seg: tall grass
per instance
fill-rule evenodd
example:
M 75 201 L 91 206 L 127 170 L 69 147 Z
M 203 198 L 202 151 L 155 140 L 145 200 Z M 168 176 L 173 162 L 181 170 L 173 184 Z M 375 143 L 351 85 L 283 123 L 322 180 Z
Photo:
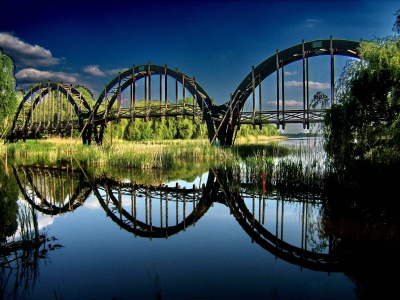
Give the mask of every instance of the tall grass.
M 26 204 L 20 204 L 19 209 L 18 217 L 19 225 L 19 229 L 20 237 L 22 241 L 28 241 L 39 240 L 40 236 L 38 226 L 37 217 L 37 213 L 33 207 Z
M 226 148 L 211 146 L 204 140 L 182 140 L 142 142 L 126 142 L 119 139 L 101 146 L 93 145 L 84 145 L 78 140 L 51 139 L 42 141 L 31 141 L 3 146 L 8 147 L 6 151 L 10 160 L 17 164 L 32 165 L 56 166 L 61 167 L 67 165 L 73 167 L 81 165 L 87 168 L 96 168 L 100 169 L 109 168 L 129 168 L 141 170 L 173 170 L 181 161 L 194 163 L 199 162 L 206 165 L 223 165 L 232 167 L 241 172 L 246 181 L 259 181 L 262 173 L 268 185 L 300 189 L 305 188 L 319 189 L 323 188 L 326 168 L 325 163 L 326 159 L 322 143 L 316 140 L 296 146 L 282 146 L 276 142 L 265 144 L 241 144 Z
M 48 140 L 20 142 L 13 144 L 3 145 L 1 151 L 7 156 L 9 160 L 18 165 L 30 165 L 53 166 L 62 167 L 68 165 L 74 167 L 79 163 L 85 166 L 107 166 L 133 168 L 145 170 L 156 169 L 169 169 L 174 165 L 176 160 L 199 161 L 221 161 L 226 160 L 228 155 L 233 159 L 233 154 L 216 147 L 212 147 L 207 143 L 200 141 L 184 141 L 148 142 L 144 143 L 136 142 L 116 141 L 101 146 L 93 145 L 84 145 L 76 140 L 50 139 Z
M 323 190 L 325 186 L 327 173 L 325 151 L 324 153 L 322 142 L 315 140 L 308 143 L 304 143 L 297 146 L 288 146 L 284 147 L 273 144 L 264 149 L 260 148 L 254 152 L 255 146 L 252 154 L 247 147 L 240 150 L 244 156 L 243 159 L 233 164 L 234 172 L 236 173 L 240 172 L 240 177 L 247 183 L 255 183 L 260 185 L 263 181 L 265 185 L 282 190 L 288 190 L 295 191 L 304 190 L 317 192 Z

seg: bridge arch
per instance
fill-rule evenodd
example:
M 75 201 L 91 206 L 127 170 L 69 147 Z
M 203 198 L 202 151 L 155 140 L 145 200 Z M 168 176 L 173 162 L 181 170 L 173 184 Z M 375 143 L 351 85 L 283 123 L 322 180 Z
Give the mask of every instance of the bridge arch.
M 29 90 L 24 96 L 18 108 L 13 120 L 12 127 L 7 137 L 8 141 L 14 142 L 20 139 L 33 138 L 42 133 L 46 133 L 50 135 L 58 134 L 63 135 L 70 133 L 74 130 L 82 131 L 85 125 L 83 120 L 88 120 L 91 112 L 91 107 L 79 91 L 70 85 L 48 81 L 40 83 Z
M 278 51 L 262 62 L 251 70 L 237 87 L 231 97 L 231 100 L 220 106 L 215 110 L 224 115 L 221 125 L 217 133 L 219 139 L 222 144 L 230 146 L 234 144 L 234 135 L 240 124 L 253 124 L 251 125 L 273 124 L 284 127 L 287 123 L 296 123 L 303 124 L 303 128 L 308 128 L 310 122 L 313 122 L 312 117 L 315 117 L 314 121 L 321 121 L 321 111 L 310 111 L 308 100 L 308 58 L 325 55 L 331 57 L 330 62 L 331 68 L 330 72 L 331 80 L 331 101 L 334 102 L 334 56 L 344 56 L 352 58 L 359 58 L 358 49 L 360 42 L 351 40 L 335 39 L 331 38 L 329 39 L 323 39 L 306 42 L 303 40 L 301 44 L 295 45 L 284 50 Z M 303 109 L 295 111 L 285 110 L 284 101 L 284 67 L 292 63 L 301 60 L 303 61 Z M 277 106 L 276 110 L 272 111 L 263 111 L 262 107 L 261 90 L 259 93 L 259 99 L 256 99 L 256 89 L 261 89 L 261 84 L 268 76 L 277 73 L 277 98 L 276 102 Z M 243 113 L 245 102 L 252 101 L 253 110 L 247 113 Z M 258 104 L 258 112 L 255 111 Z M 282 72 L 281 79 L 279 72 Z M 280 93 L 282 97 L 280 100 Z
M 215 129 L 211 115 L 212 100 L 205 91 L 195 80 L 182 73 L 177 70 L 173 70 L 165 66 L 156 65 L 149 63 L 146 65 L 138 65 L 119 73 L 116 77 L 107 84 L 98 99 L 93 109 L 93 113 L 91 119 L 93 138 L 97 144 L 102 144 L 104 131 L 108 121 L 124 119 L 129 119 L 134 121 L 137 118 L 149 119 L 151 117 L 161 117 L 173 116 L 177 117 L 181 115 L 199 116 L 206 124 L 209 138 L 215 134 Z M 193 96 L 193 105 L 188 105 L 181 107 L 178 103 L 178 94 L 181 93 L 182 99 L 186 99 L 186 90 Z M 176 105 L 171 100 L 170 83 L 168 82 L 168 78 L 175 80 L 175 97 Z M 159 85 L 158 95 L 152 99 L 153 93 L 152 81 Z M 144 95 L 142 99 L 138 99 L 139 91 L 138 83 L 141 82 L 144 90 Z M 137 105 L 139 101 L 142 101 L 141 107 Z M 178 82 L 180 85 L 181 92 L 179 92 Z M 123 94 L 128 91 L 128 96 Z

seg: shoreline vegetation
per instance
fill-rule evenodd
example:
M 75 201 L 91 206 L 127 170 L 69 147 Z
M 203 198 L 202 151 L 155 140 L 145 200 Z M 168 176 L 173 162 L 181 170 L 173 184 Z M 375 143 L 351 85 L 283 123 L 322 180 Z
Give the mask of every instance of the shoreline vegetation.
M 110 166 L 131 168 L 144 170 L 157 169 L 169 169 L 174 165 L 176 160 L 211 163 L 225 163 L 234 160 L 237 155 L 237 149 L 245 146 L 254 149 L 256 154 L 258 148 L 264 145 L 271 144 L 277 147 L 277 142 L 288 137 L 282 136 L 254 136 L 238 139 L 235 146 L 226 148 L 211 146 L 207 140 L 202 139 L 190 140 L 167 140 L 134 142 L 121 140 L 114 140 L 101 146 L 93 145 L 88 146 L 83 144 L 80 139 L 68 138 L 55 138 L 21 141 L 16 143 L 4 144 L 0 146 L 0 153 L 4 160 L 17 165 L 38 166 L 56 168 L 75 168 L 79 165 L 89 167 Z
M 34 140 L 0 145 L 0 152 L 6 180 L 13 181 L 15 166 L 32 168 L 65 169 L 69 171 L 81 170 L 88 179 L 99 177 L 109 178 L 121 182 L 128 180 L 132 182 L 150 185 L 157 185 L 178 180 L 192 181 L 202 174 L 216 170 L 221 179 L 231 178 L 228 183 L 240 188 L 244 183 L 249 190 L 266 195 L 276 194 L 287 199 L 295 199 L 303 197 L 309 199 L 328 201 L 333 209 L 341 209 L 342 205 L 346 207 L 358 199 L 359 204 L 368 208 L 371 203 L 375 205 L 374 199 L 380 198 L 380 205 L 385 208 L 394 204 L 383 199 L 392 199 L 388 194 L 395 185 L 395 178 L 379 166 L 375 167 L 369 164 L 358 164 L 348 170 L 348 174 L 339 172 L 327 163 L 323 140 L 314 138 L 311 134 L 308 141 L 295 146 L 278 144 L 289 137 L 281 134 L 281 136 L 262 136 L 238 139 L 233 147 L 211 146 L 208 140 L 180 140 L 133 142 L 118 140 L 99 146 L 82 144 L 80 139 L 67 139 L 55 138 L 43 140 Z M 22 240 L 34 241 L 38 234 L 32 227 L 25 232 L 36 233 L 35 236 L 28 235 Z M 43 238 L 40 243 L 30 245 L 40 247 L 47 241 Z M 293 137 L 306 137 L 303 135 L 297 135 Z M 394 216 L 389 215 L 389 221 Z
M 112 143 L 108 141 L 101 146 L 82 144 L 80 139 L 67 139 L 55 138 L 39 140 L 30 140 L 0 146 L 0 154 L 6 169 L 9 165 L 41 168 L 71 170 L 81 169 L 95 177 L 110 173 L 117 180 L 123 180 L 127 176 L 134 181 L 144 181 L 148 184 L 179 179 L 194 178 L 212 169 L 224 169 L 245 174 L 246 181 L 254 181 L 258 184 L 262 175 L 266 185 L 271 187 L 279 185 L 292 188 L 303 188 L 311 184 L 315 187 L 323 188 L 325 175 L 324 163 L 318 151 L 322 150 L 322 144 L 317 142 L 311 147 L 305 145 L 299 146 L 280 145 L 279 142 L 289 138 L 280 134 L 279 136 L 264 136 L 239 138 L 232 147 L 221 147 L 210 145 L 208 140 L 171 140 L 132 142 L 114 139 Z
M 80 139 L 66 138 L 52 138 L 0 145 L 0 155 L 5 171 L 13 169 L 9 166 L 18 166 L 53 169 L 82 170 L 95 177 L 110 174 L 118 181 L 128 177 L 133 181 L 145 181 L 149 184 L 180 179 L 195 178 L 211 169 L 221 169 L 244 175 L 246 181 L 260 186 L 261 178 L 267 187 L 296 191 L 300 190 L 318 192 L 345 187 L 356 187 L 370 185 L 387 187 L 389 183 L 393 183 L 393 178 L 387 170 L 394 171 L 399 164 L 391 160 L 385 163 L 368 160 L 356 161 L 345 169 L 340 169 L 328 159 L 324 147 L 324 140 L 310 134 L 297 134 L 289 137 L 297 138 L 310 137 L 307 141 L 295 145 L 281 144 L 280 141 L 290 138 L 286 135 L 239 138 L 232 147 L 222 147 L 211 145 L 207 139 L 143 141 L 139 142 L 119 140 L 107 141 L 100 146 L 94 145 L 84 145 Z

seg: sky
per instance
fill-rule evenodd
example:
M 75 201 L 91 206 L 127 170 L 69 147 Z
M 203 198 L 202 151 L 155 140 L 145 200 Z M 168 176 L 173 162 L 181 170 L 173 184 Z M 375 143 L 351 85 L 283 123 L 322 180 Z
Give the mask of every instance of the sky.
M 236 88 L 251 70 L 276 52 L 306 41 L 334 38 L 361 41 L 392 35 L 396 11 L 400 9 L 400 2 L 392 0 L 369 0 L 303 1 L 283 0 L 279 1 L 247 0 L 204 0 L 200 1 L 160 0 L 103 1 L 71 0 L 66 1 L 52 0 L 3 0 L 0 6 L 0 48 L 13 58 L 16 66 L 17 89 L 26 92 L 33 86 L 47 80 L 85 86 L 91 90 L 96 99 L 106 85 L 121 71 L 150 62 L 178 70 L 195 80 L 217 104 L 226 103 Z M 314 85 L 322 89 L 329 86 L 329 78 L 317 75 L 311 80 Z M 289 68 L 286 79 L 295 87 L 301 78 L 287 77 L 298 72 Z M 300 93 L 286 93 L 293 104 L 299 103 Z

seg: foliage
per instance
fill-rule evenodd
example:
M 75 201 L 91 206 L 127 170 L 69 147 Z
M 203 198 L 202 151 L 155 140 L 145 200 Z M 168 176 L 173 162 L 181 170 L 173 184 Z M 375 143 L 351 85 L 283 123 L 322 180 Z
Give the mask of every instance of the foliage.
M 363 159 L 382 148 L 393 149 L 397 154 L 400 149 L 399 137 L 400 89 L 399 83 L 400 79 L 400 50 L 398 37 L 389 37 L 368 42 L 362 42 L 359 49 L 360 60 L 349 60 L 338 82 L 335 97 L 337 101 L 327 112 L 324 124 L 324 133 L 326 140 L 326 152 L 345 163 L 355 159 Z
M 322 92 L 318 91 L 313 97 L 311 100 L 311 104 L 310 105 L 311 109 L 326 109 L 331 105 L 330 98 Z M 315 124 L 311 124 L 310 130 L 311 134 L 313 132 L 318 134 L 323 132 L 324 131 L 323 127 L 323 123 L 317 123 Z
M 181 139 L 189 139 L 193 136 L 194 128 L 192 121 L 186 118 L 182 119 L 180 119 L 177 124 L 177 137 Z
M 18 223 L 17 222 L 18 206 L 17 202 L 19 193 L 18 187 L 15 181 L 13 174 L 7 171 L 7 169 L 2 166 L 0 169 L 0 227 L 0 244 L 6 241 L 6 238 L 12 236 L 16 232 Z
M 18 103 L 17 102 L 15 87 L 16 85 L 16 81 L 14 72 L 15 68 L 13 59 L 8 55 L 3 53 L 0 47 L 0 134 L 2 134 L 11 126 L 12 120 L 17 108 Z
M 95 105 L 96 101 L 94 98 L 93 94 L 90 89 L 84 86 L 80 85 L 76 85 L 75 88 L 76 89 L 81 92 L 81 93 L 83 97 L 87 102 L 92 109 Z
M 254 127 L 253 125 L 249 124 L 243 124 L 245 125 L 241 125 L 237 132 L 237 138 L 242 137 L 246 138 L 251 136 L 255 136 L 256 137 L 262 135 L 270 136 L 279 135 L 279 131 L 275 126 L 271 124 L 265 125 L 260 128 L 259 126 Z

